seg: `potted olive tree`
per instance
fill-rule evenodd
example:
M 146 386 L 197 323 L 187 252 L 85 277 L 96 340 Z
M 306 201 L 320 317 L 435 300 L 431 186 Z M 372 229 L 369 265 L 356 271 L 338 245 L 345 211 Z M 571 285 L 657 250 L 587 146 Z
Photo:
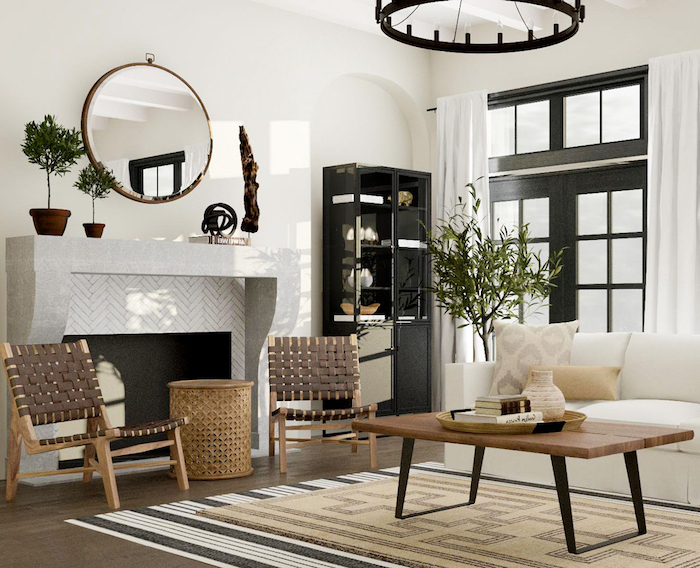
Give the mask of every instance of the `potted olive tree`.
M 481 202 L 476 196 L 474 185 L 468 184 L 474 205 L 469 209 L 461 199 L 448 219 L 440 220 L 432 231 L 428 231 L 427 242 L 433 265 L 434 281 L 432 290 L 437 304 L 455 319 L 465 320 L 463 326 L 472 325 L 483 343 L 486 360 L 491 361 L 490 341 L 494 320 L 518 318 L 520 307 L 524 305 L 526 310 L 540 306 L 555 286 L 554 281 L 561 271 L 561 251 L 553 252 L 551 257 L 543 261 L 537 253 L 528 248 L 530 237 L 528 225 L 502 229 L 494 239 L 481 229 L 480 207 Z
M 97 199 L 102 199 L 107 198 L 111 188 L 115 186 L 117 182 L 111 171 L 106 168 L 100 163 L 97 168 L 91 163 L 80 171 L 78 179 L 73 185 L 78 189 L 92 198 L 92 223 L 83 223 L 85 231 L 87 237 L 101 238 L 105 225 L 101 223 L 95 223 L 95 203 Z
M 65 230 L 68 218 L 72 213 L 68 210 L 51 208 L 51 187 L 50 183 L 52 175 L 62 176 L 69 172 L 71 167 L 75 165 L 80 157 L 85 154 L 80 132 L 74 128 L 68 129 L 57 124 L 54 116 L 46 115 L 42 123 L 31 122 L 25 125 L 25 138 L 21 148 L 31 164 L 36 164 L 46 172 L 48 191 L 48 207 L 44 209 L 30 209 L 30 215 L 32 216 L 37 233 L 41 235 L 51 235 L 62 236 Z

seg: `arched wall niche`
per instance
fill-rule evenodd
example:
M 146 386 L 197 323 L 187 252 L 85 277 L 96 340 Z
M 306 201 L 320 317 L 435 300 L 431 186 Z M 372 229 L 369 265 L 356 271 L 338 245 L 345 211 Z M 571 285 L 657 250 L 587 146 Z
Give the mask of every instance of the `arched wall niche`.
M 323 183 L 322 171 L 325 166 L 354 162 L 425 171 L 430 171 L 430 141 L 425 112 L 404 88 L 389 79 L 370 74 L 354 73 L 337 77 L 322 89 L 314 104 L 311 116 L 311 200 L 312 280 L 311 287 L 312 309 L 312 334 L 322 335 L 322 295 L 323 215 L 322 207 Z

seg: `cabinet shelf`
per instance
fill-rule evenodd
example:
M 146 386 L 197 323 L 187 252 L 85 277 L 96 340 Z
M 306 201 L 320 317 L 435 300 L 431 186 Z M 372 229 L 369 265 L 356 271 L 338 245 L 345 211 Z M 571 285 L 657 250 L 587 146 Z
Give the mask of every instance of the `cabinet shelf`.
M 390 252 L 392 249 L 391 245 L 379 245 L 361 244 L 361 250 L 364 251 L 385 251 Z

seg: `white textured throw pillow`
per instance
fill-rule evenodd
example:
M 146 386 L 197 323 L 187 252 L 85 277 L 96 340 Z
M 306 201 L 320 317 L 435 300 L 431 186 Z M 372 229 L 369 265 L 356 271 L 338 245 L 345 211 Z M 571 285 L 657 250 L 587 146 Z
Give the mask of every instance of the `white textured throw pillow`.
M 526 385 L 530 366 L 553 365 L 570 365 L 573 338 L 579 325 L 578 321 L 553 324 L 542 326 L 529 326 L 497 320 L 494 324 L 496 339 L 496 359 L 491 394 L 520 394 Z

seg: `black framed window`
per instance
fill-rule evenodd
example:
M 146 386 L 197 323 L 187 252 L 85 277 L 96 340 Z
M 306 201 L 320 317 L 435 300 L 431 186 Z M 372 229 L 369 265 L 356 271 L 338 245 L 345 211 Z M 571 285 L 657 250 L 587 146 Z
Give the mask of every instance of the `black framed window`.
M 154 197 L 165 197 L 178 194 L 182 186 L 182 168 L 185 161 L 185 153 L 183 151 L 129 161 L 129 169 L 131 186 L 134 191 L 143 195 Z
M 648 67 L 639 67 L 489 95 L 490 173 L 572 164 L 615 158 L 626 158 L 647 155 L 647 85 Z
M 546 257 L 554 250 L 564 249 L 561 274 L 546 306 L 526 314 L 521 307 L 520 320 L 532 325 L 579 319 L 582 332 L 642 331 L 643 325 L 646 255 L 647 66 L 489 95 L 491 216 L 494 234 L 503 226 L 529 223 L 533 247 Z M 622 160 L 628 164 L 597 166 Z
M 646 264 L 646 163 L 633 164 L 537 175 L 505 177 L 491 180 L 491 201 L 492 229 L 497 230 L 502 226 L 529 223 L 532 237 L 531 247 L 540 251 L 543 259 L 553 250 L 565 249 L 562 258 L 563 269 L 548 304 L 535 312 L 525 313 L 521 310 L 521 321 L 534 325 L 579 319 L 581 332 L 642 331 Z

